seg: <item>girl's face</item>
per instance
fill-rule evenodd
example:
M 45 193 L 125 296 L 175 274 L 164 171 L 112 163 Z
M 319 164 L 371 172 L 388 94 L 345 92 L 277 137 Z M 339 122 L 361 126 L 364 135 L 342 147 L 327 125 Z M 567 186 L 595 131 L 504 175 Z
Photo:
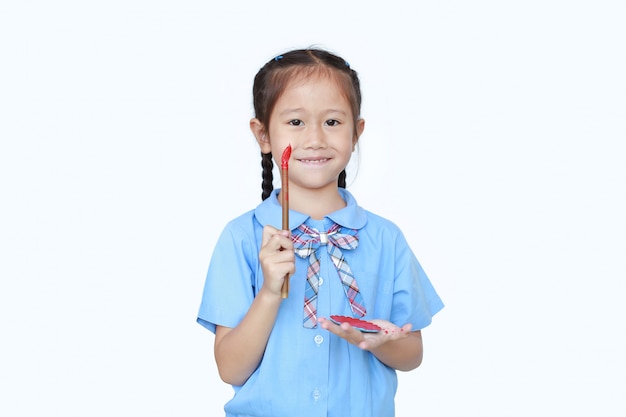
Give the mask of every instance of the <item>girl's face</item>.
M 323 74 L 293 81 L 287 87 L 276 103 L 270 117 L 269 127 L 256 135 L 263 153 L 271 152 L 276 163 L 280 166 L 283 151 L 289 144 L 293 148 L 289 162 L 289 175 L 290 191 L 292 195 L 300 191 L 321 190 L 332 190 L 336 192 L 338 176 L 347 165 L 364 126 L 363 120 L 359 120 L 355 127 L 351 106 L 336 81 L 330 76 Z

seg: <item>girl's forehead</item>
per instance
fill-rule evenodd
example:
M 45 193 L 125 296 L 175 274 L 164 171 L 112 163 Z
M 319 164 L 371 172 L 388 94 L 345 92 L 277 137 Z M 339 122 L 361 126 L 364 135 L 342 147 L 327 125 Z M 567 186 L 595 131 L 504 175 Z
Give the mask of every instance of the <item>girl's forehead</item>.
M 302 66 L 297 68 L 293 67 L 281 74 L 278 79 L 276 93 L 271 104 L 267 122 L 269 123 L 273 116 L 287 108 L 302 108 L 311 106 L 315 107 L 322 106 L 336 109 L 345 108 L 346 113 L 353 117 L 360 112 L 355 103 L 354 93 L 351 89 L 352 81 L 349 76 L 335 69 L 323 66 L 316 66 L 312 67 Z
M 297 86 L 300 86 L 304 84 L 321 82 L 325 83 L 331 80 L 338 88 L 342 88 L 339 79 L 342 76 L 336 71 L 326 67 L 320 66 L 312 68 L 305 68 L 301 71 L 294 72 L 290 80 L 286 83 L 285 87 L 286 89 Z
M 351 112 L 350 103 L 348 98 L 341 85 L 331 79 L 325 78 L 310 78 L 292 82 L 285 86 L 275 105 L 274 110 L 295 107 L 303 109 L 308 108 L 330 107 L 335 108 L 342 108 Z

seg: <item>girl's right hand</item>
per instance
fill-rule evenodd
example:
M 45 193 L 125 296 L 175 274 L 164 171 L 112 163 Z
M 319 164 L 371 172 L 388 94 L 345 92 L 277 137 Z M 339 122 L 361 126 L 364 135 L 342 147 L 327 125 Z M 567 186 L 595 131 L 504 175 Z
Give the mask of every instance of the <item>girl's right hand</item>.
M 280 230 L 268 225 L 264 227 L 262 238 L 262 246 L 259 253 L 259 257 L 264 277 L 263 289 L 270 291 L 272 294 L 281 295 L 281 290 L 284 280 L 292 275 L 295 271 L 295 255 L 292 241 L 289 236 L 290 232 L 285 230 Z

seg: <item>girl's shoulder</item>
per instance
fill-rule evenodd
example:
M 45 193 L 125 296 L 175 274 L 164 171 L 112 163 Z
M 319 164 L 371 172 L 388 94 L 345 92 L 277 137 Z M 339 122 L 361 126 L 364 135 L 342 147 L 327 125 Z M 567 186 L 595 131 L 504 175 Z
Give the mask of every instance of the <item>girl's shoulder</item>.
M 252 259 L 257 255 L 260 248 L 262 233 L 262 228 L 255 219 L 253 211 L 248 211 L 228 221 L 223 228 L 216 244 L 216 248 L 227 253 L 240 253 L 247 259 Z
M 244 239 L 258 235 L 258 229 L 262 228 L 258 223 L 254 215 L 254 210 L 250 210 L 233 218 L 227 222 L 222 231 L 222 235 L 229 235 L 236 239 Z
M 364 209 L 367 219 L 364 229 L 374 230 L 379 231 L 385 231 L 389 233 L 402 235 L 402 231 L 396 223 L 391 220 L 387 218 L 372 212 Z
M 253 225 L 255 220 L 254 215 L 254 210 L 250 210 L 233 218 L 226 223 L 226 228 L 242 228 L 246 229 Z

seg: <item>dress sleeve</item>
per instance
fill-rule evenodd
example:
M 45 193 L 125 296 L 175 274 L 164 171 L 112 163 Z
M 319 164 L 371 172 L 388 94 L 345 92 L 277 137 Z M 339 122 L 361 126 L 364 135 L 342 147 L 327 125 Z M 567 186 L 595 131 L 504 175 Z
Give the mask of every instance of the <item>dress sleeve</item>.
M 226 226 L 216 243 L 207 274 L 197 322 L 214 333 L 217 325 L 234 328 L 243 318 L 253 301 L 255 292 L 254 285 L 255 281 L 254 277 L 258 262 L 258 254 L 254 237 L 248 234 L 242 229 L 231 223 Z
M 403 235 L 400 234 L 396 242 L 396 272 L 394 286 L 394 293 L 391 320 L 394 324 L 402 325 L 406 323 L 411 323 L 414 331 L 422 329 L 430 324 L 434 315 L 442 309 L 444 305 L 418 260 L 410 248 Z

